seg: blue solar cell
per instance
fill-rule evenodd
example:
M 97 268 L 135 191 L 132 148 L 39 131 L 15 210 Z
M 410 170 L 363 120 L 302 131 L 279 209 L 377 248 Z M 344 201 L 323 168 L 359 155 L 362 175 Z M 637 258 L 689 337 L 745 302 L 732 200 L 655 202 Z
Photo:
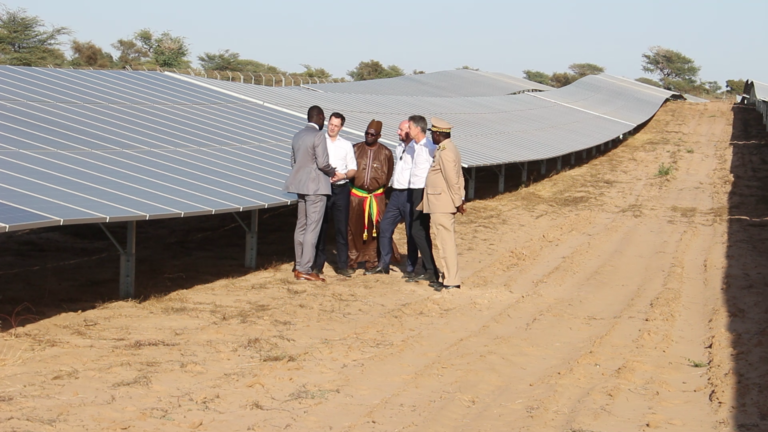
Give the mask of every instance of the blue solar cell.
M 11 205 L 0 202 L 0 221 L 6 225 L 23 225 L 43 223 L 49 222 L 53 223 L 58 220 Z

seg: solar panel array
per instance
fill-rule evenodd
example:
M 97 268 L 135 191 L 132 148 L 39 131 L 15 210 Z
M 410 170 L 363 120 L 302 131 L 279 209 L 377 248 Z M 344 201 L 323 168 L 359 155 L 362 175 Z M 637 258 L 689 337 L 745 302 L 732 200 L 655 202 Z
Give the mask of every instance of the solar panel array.
M 358 141 L 362 141 L 362 134 L 371 119 L 382 120 L 384 125 L 383 138 L 390 144 L 397 143 L 396 128 L 408 115 L 416 113 L 427 117 L 438 116 L 448 121 L 455 127 L 454 140 L 462 155 L 462 161 L 466 167 L 487 166 L 552 158 L 598 145 L 627 132 L 652 117 L 663 103 L 675 93 L 609 75 L 588 76 L 564 88 L 538 93 L 527 93 L 510 96 L 472 97 L 419 97 L 315 92 L 293 88 L 275 88 L 176 75 L 178 79 L 198 82 L 210 88 L 218 88 L 253 101 L 258 101 L 300 114 L 313 104 L 320 105 L 327 112 L 338 111 L 346 115 L 345 131 L 357 133 Z
M 371 95 L 448 97 L 493 96 L 506 95 L 533 90 L 540 91 L 553 90 L 551 87 L 517 77 L 500 73 L 493 73 L 461 69 L 375 80 L 324 84 L 308 84 L 303 87 L 329 93 L 366 94 Z
M 246 210 L 290 203 L 295 197 L 282 191 L 283 182 L 289 171 L 290 143 L 292 135 L 306 123 L 299 117 L 202 86 L 180 81 L 162 73 L 64 70 L 8 67 L 0 68 L 0 232 L 61 224 L 122 221 L 186 216 Z
M 295 197 L 281 190 L 290 169 L 290 141 L 294 133 L 304 126 L 306 109 L 314 104 L 346 114 L 345 135 L 354 142 L 361 141 L 364 129 L 372 118 L 384 121 L 386 143 L 395 144 L 398 123 L 412 113 L 441 117 L 454 124 L 456 142 L 467 168 L 546 159 L 589 148 L 619 136 L 651 117 L 672 93 L 608 75 L 586 77 L 563 89 L 506 96 L 516 79 L 471 71 L 456 71 L 415 77 L 435 76 L 430 92 L 445 84 L 444 77 L 469 76 L 493 79 L 496 86 L 449 85 L 455 94 L 405 95 L 339 93 L 298 88 L 275 88 L 153 72 L 62 70 L 0 66 L 0 232 L 62 224 L 143 220 L 249 210 L 292 203 Z
M 763 83 L 751 80 L 747 80 L 743 91 L 749 96 L 748 103 L 755 106 L 758 111 L 762 114 L 764 123 L 768 129 L 768 84 Z

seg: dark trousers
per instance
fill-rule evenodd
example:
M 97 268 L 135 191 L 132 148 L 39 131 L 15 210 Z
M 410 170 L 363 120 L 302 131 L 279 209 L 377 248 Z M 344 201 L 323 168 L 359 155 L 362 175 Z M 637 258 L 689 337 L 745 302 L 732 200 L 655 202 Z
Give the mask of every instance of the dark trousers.
M 392 236 L 397 225 L 401 219 L 405 221 L 408 252 L 406 264 L 406 270 L 410 272 L 414 271 L 420 252 L 426 273 L 437 276 L 432 249 L 432 243 L 430 235 L 430 215 L 416 209 L 423 199 L 423 188 L 417 189 L 393 190 L 391 197 L 380 223 L 379 245 L 381 252 L 381 267 L 388 269 L 393 252 L 392 245 Z
M 339 269 L 344 269 L 348 268 L 348 232 L 350 197 L 350 188 L 348 182 L 341 185 L 332 185 L 332 193 L 326 203 L 325 211 L 316 248 L 315 258 L 312 268 L 320 270 L 324 267 L 327 258 L 326 251 L 326 236 L 332 215 L 334 222 L 336 244 L 337 264 Z

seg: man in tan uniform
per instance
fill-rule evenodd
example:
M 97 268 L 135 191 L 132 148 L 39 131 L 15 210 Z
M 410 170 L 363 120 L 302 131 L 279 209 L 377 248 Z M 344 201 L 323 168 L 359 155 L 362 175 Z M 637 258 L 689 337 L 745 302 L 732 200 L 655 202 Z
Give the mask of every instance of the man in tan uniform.
M 461 157 L 455 145 L 451 140 L 451 131 L 452 127 L 447 121 L 434 117 L 431 120 L 432 125 L 430 129 L 432 141 L 437 147 L 432 165 L 427 175 L 423 201 L 423 212 L 430 214 L 438 245 L 444 273 L 443 281 L 433 282 L 429 285 L 437 291 L 460 288 L 461 282 L 459 275 L 457 250 L 455 240 L 455 213 L 465 214 L 464 195 L 465 197 L 464 180 L 461 164 Z

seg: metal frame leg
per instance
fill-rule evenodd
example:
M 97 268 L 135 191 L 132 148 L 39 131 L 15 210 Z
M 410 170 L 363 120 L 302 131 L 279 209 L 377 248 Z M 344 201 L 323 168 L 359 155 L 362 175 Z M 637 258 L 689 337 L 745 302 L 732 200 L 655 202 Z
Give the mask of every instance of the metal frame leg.
M 126 247 L 124 250 L 103 224 L 98 224 L 120 252 L 120 268 L 119 291 L 119 298 L 124 299 L 134 298 L 135 294 L 135 259 L 136 231 L 136 221 L 129 221 L 127 224 L 127 236 Z
M 544 175 L 546 174 L 546 160 L 543 160 L 540 162 L 541 166 L 541 174 Z
M 258 210 L 252 210 L 250 213 L 251 217 L 249 226 L 244 223 L 236 213 L 232 214 L 246 231 L 245 252 L 245 267 L 251 269 L 256 269 L 257 261 L 257 249 L 258 227 Z
M 575 161 L 576 153 L 574 152 L 575 153 L 571 153 L 570 158 L 570 164 L 571 166 L 575 165 Z
M 525 187 L 527 186 L 528 166 L 528 162 L 524 162 L 522 168 L 522 177 L 521 182 L 522 180 L 522 186 Z
M 505 174 L 505 165 L 501 165 L 499 170 L 497 171 L 499 176 L 498 185 L 499 194 L 504 192 Z
M 557 172 L 560 172 L 562 169 L 562 156 L 561 156 L 557 158 Z
M 469 179 L 469 182 L 467 194 L 467 199 L 470 200 L 474 199 L 475 193 L 475 184 L 476 168 L 474 167 L 469 170 L 470 174 L 468 175 Z

